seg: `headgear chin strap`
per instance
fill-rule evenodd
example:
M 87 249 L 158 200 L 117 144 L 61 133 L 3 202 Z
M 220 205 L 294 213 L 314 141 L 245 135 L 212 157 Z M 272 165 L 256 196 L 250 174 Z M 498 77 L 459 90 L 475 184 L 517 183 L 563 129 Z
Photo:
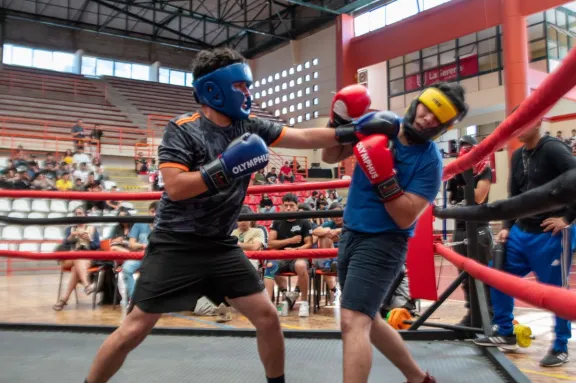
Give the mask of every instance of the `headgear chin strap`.
M 236 63 L 218 69 L 193 81 L 195 99 L 199 103 L 208 106 L 229 117 L 234 120 L 243 120 L 248 118 L 251 110 L 251 97 L 247 97 L 241 90 L 235 88 L 233 84 L 243 82 L 248 87 L 252 85 L 253 79 L 250 67 L 244 63 Z
M 405 114 L 403 126 L 405 136 L 412 144 L 422 144 L 437 138 L 453 127 L 453 125 L 463 119 L 466 115 L 468 110 L 468 106 L 459 100 L 450 97 L 438 88 L 433 86 L 426 89 L 413 100 Z M 426 128 L 418 131 L 413 125 L 416 117 L 416 111 L 418 103 L 421 103 L 429 109 L 441 124 L 435 128 Z

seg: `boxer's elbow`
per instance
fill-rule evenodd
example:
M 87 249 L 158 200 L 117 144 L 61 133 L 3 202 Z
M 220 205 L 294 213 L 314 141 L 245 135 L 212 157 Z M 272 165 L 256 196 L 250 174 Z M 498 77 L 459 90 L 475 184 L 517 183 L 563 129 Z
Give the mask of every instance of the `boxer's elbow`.
M 353 145 L 346 145 L 342 146 L 337 146 L 331 147 L 322 150 L 322 161 L 326 163 L 333 164 L 337 163 L 353 155 Z
M 208 189 L 199 171 L 193 172 L 187 172 L 179 171 L 179 169 L 163 169 L 164 190 L 171 201 L 179 201 L 195 197 L 207 191 Z
M 398 228 L 403 230 L 408 229 L 415 223 L 418 218 L 425 210 L 429 206 L 429 202 L 425 199 L 414 194 L 408 193 L 405 194 L 385 204 L 385 206 L 388 213 Z

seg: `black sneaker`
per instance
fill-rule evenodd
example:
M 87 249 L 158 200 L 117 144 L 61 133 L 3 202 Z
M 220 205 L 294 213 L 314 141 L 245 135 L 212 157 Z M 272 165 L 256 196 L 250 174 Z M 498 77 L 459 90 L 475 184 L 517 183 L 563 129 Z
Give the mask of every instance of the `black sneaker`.
M 498 347 L 505 350 L 515 350 L 518 348 L 516 336 L 515 335 L 507 336 L 501 336 L 496 333 L 494 336 L 475 339 L 473 342 L 478 346 L 491 347 Z
M 540 362 L 540 365 L 544 367 L 555 367 L 563 365 L 569 361 L 568 352 L 550 350 L 544 357 Z

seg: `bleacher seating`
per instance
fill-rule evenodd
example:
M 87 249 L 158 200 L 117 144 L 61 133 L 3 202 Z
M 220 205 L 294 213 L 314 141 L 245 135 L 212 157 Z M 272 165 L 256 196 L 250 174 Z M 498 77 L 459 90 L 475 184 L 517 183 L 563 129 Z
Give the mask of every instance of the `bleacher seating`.
M 199 108 L 194 98 L 192 89 L 188 87 L 159 83 L 154 83 L 145 81 L 120 79 L 116 77 L 108 77 L 106 81 L 117 90 L 133 105 L 145 115 L 153 115 L 166 116 L 165 120 L 158 118 L 159 125 L 165 124 L 171 116 L 175 116 L 186 113 Z M 253 103 L 252 112 L 256 116 L 279 122 L 285 123 L 276 117 L 272 116 L 269 112 L 261 110 L 258 106 Z
M 27 68 L 5 67 L 0 72 L 0 123 L 3 135 L 18 134 L 42 134 L 58 138 L 70 138 L 71 128 L 79 118 L 85 122 L 85 129 L 89 132 L 95 124 L 99 124 L 105 132 L 101 144 L 117 144 L 120 139 L 124 145 L 132 145 L 146 137 L 144 133 L 117 108 L 106 101 L 104 83 L 97 80 L 89 80 L 82 76 Z

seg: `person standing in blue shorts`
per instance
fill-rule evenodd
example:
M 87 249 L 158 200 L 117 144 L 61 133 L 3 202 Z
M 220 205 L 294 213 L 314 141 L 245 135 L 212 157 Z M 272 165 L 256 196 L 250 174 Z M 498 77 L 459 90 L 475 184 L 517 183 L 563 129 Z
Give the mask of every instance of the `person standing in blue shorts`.
M 573 222 L 576 217 L 576 206 L 571 206 L 566 208 L 505 222 L 502 229 L 497 235 L 496 240 L 505 244 L 505 257 L 503 267 L 503 271 L 523 277 L 531 272 L 535 274 L 539 282 L 568 288 L 568 279 L 573 248 L 574 228 Z M 558 139 L 540 134 L 540 124 L 517 138 L 525 144 L 512 154 L 509 179 L 509 197 L 516 196 L 549 182 L 568 170 L 576 168 L 576 161 L 568 145 Z M 477 345 L 497 347 L 507 350 L 513 350 L 518 347 L 513 327 L 514 298 L 498 290 L 491 288 L 491 294 L 494 313 L 493 323 L 497 326 L 497 332 L 491 336 L 478 339 L 474 341 Z M 568 362 L 568 341 L 571 337 L 571 321 L 555 316 L 555 339 L 550 349 L 540 362 L 542 367 L 556 367 Z
M 352 178 L 344 214 L 344 228 L 340 237 L 338 256 L 338 273 L 341 290 L 341 325 L 343 344 L 343 383 L 367 383 L 372 360 L 372 344 L 401 371 L 410 383 L 434 383 L 435 379 L 419 367 L 409 352 L 400 335 L 383 320 L 379 311 L 385 296 L 405 264 L 409 238 L 413 235 L 415 224 L 422 212 L 435 200 L 441 184 L 442 161 L 438 147 L 433 141 L 466 116 L 468 108 L 464 99 L 464 89 L 456 83 L 438 83 L 422 91 L 412 102 L 403 119 L 389 113 L 390 123 L 399 126 L 399 135 L 393 139 L 383 135 L 370 135 L 353 146 L 332 148 L 323 150 L 323 161 L 333 163 L 354 154 L 357 161 Z M 342 115 L 340 110 L 332 110 L 331 121 Z

